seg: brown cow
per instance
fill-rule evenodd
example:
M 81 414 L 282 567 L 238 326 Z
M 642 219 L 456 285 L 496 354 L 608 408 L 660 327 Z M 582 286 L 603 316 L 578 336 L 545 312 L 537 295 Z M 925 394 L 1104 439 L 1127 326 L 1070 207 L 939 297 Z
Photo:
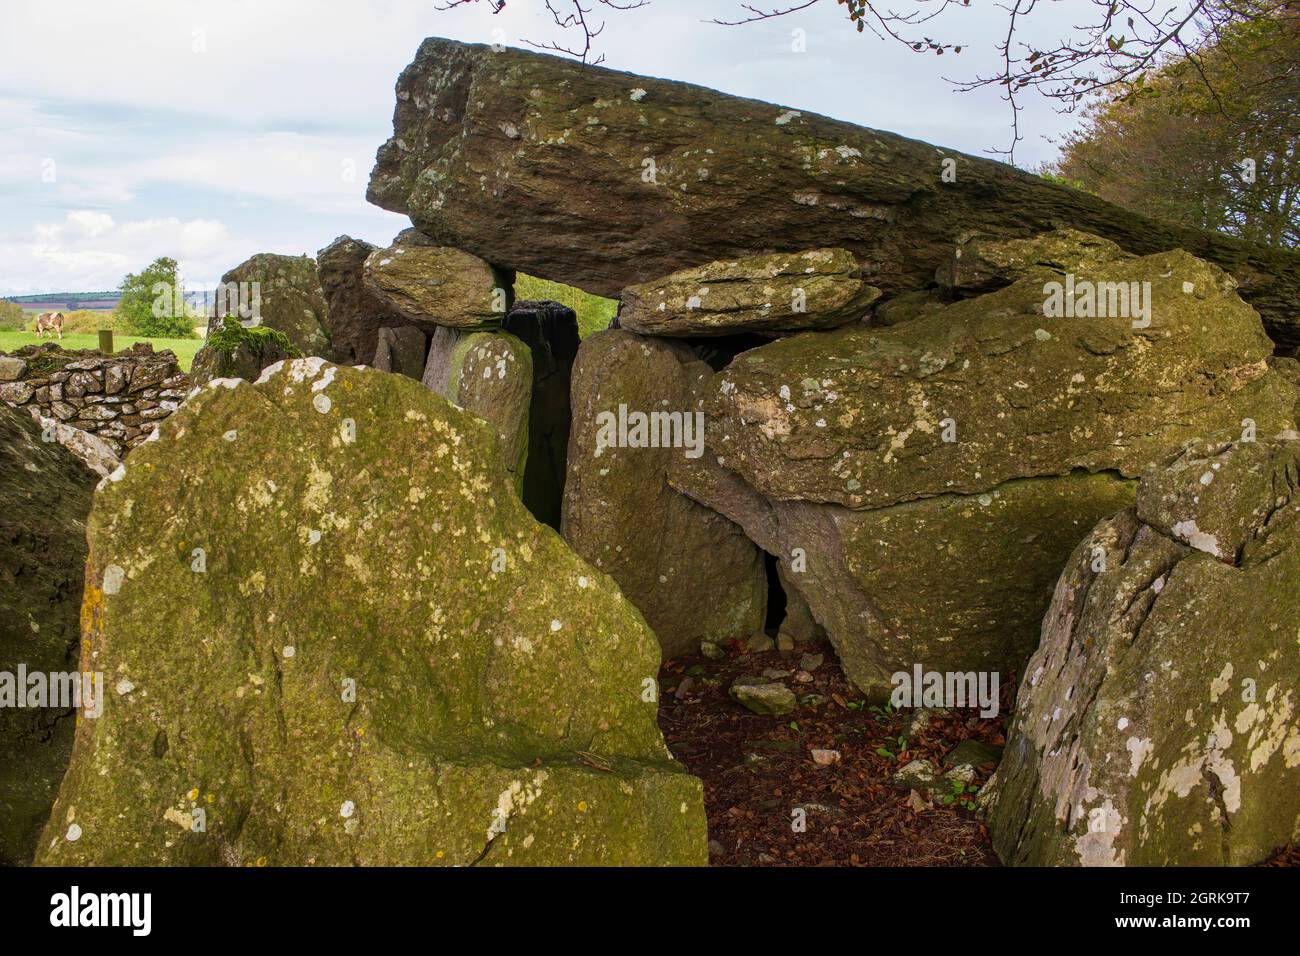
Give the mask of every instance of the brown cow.
M 61 341 L 64 322 L 64 315 L 60 312 L 49 312 L 39 314 L 36 321 L 36 333 L 44 338 L 45 333 L 57 334 Z

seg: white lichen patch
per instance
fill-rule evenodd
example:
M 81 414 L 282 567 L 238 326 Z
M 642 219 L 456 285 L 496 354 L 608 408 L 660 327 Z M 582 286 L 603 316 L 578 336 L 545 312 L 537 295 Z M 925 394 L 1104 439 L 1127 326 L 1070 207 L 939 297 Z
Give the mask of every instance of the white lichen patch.
M 1196 549 L 1212 555 L 1217 558 L 1222 558 L 1223 556 L 1215 535 L 1204 532 L 1199 529 L 1194 518 L 1175 523 L 1171 529 L 1174 536 Z

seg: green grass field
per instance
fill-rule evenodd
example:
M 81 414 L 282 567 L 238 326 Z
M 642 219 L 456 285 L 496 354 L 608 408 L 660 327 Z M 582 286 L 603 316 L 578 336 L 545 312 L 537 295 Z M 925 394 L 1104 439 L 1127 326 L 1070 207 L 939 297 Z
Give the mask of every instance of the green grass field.
M 584 292 L 573 287 L 518 273 L 514 287 L 515 299 L 540 300 L 548 299 L 560 302 L 574 310 L 577 315 L 581 339 L 594 332 L 604 330 L 617 312 L 619 302 Z
M 182 370 L 188 372 L 195 354 L 204 342 L 201 336 L 189 339 L 158 338 L 152 339 L 134 337 L 114 334 L 114 346 L 119 350 L 126 349 L 136 342 L 147 341 L 152 343 L 155 350 L 170 349 L 176 354 Z M 0 351 L 12 352 L 26 345 L 52 341 L 59 342 L 58 339 L 41 338 L 30 332 L 0 330 Z M 73 350 L 98 348 L 98 338 L 96 334 L 84 333 L 65 333 L 60 344 L 67 349 Z

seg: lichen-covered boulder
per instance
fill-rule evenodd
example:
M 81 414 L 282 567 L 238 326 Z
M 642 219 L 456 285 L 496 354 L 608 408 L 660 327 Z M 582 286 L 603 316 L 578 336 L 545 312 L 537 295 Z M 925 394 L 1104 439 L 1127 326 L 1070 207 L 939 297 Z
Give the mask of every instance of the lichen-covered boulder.
M 280 331 L 300 355 L 333 358 L 333 353 L 328 333 L 328 305 L 319 279 L 316 260 L 306 256 L 289 256 L 265 253 L 256 255 L 223 275 L 221 284 L 231 291 L 248 289 L 251 301 L 245 302 L 230 294 L 227 299 L 227 315 L 235 315 L 235 302 L 251 308 L 256 302 L 258 325 Z M 237 316 L 243 319 L 253 318 L 242 313 Z M 257 293 L 253 294 L 253 283 L 257 284 Z
M 192 387 L 198 387 L 218 378 L 237 378 L 253 381 L 259 377 L 263 369 L 279 361 L 300 356 L 301 352 L 293 346 L 286 335 L 277 329 L 266 325 L 246 326 L 233 317 L 226 317 L 211 330 L 204 346 L 198 350 L 192 363 L 189 381 Z
M 505 331 L 463 333 L 456 341 L 449 361 L 445 397 L 457 405 L 481 418 L 494 428 L 498 439 L 501 465 L 511 477 L 517 489 L 522 488 L 529 446 L 529 421 L 533 379 L 532 358 L 529 348 L 518 338 Z
M 796 335 L 742 353 L 706 385 L 707 451 L 697 461 L 671 460 L 671 486 L 736 522 L 767 551 L 790 563 L 790 579 L 826 630 L 849 677 L 871 697 L 888 698 L 891 674 L 919 663 L 934 670 L 997 670 L 1008 680 L 1031 652 L 1057 576 L 1078 539 L 1101 518 L 1130 504 L 1133 480 L 1151 472 L 1184 440 L 1217 434 L 1274 433 L 1295 423 L 1296 386 L 1270 366 L 1271 346 L 1255 313 L 1233 294 L 1231 280 L 1219 269 L 1178 252 L 1110 262 L 1087 281 L 1150 282 L 1151 322 L 1128 316 L 1044 316 L 1044 281 L 1038 276 L 887 328 L 859 327 Z
M 341 364 L 375 364 L 378 330 L 384 327 L 408 325 L 409 321 L 387 305 L 366 286 L 363 281 L 364 261 L 377 248 L 371 244 L 345 235 L 339 237 L 317 253 L 318 276 L 328 307 L 324 320 L 335 358 Z
M 572 392 L 573 416 L 561 528 L 573 549 L 612 577 L 653 628 L 667 657 L 697 652 L 701 641 L 720 642 L 749 636 L 764 626 L 767 590 L 762 552 L 729 520 L 672 489 L 666 482 L 670 461 L 702 452 L 704 439 L 698 386 L 712 371 L 682 344 L 643 337 L 625 330 L 605 330 L 583 340 L 573 369 Z M 654 414 L 668 424 L 651 423 L 636 435 L 636 417 Z
M 0 673 L 7 677 L 0 689 L 0 867 L 30 864 L 68 762 L 76 718 L 68 707 L 30 706 L 25 694 L 22 707 L 16 696 L 20 667 L 28 674 L 64 674 L 78 671 L 79 619 L 86 551 L 85 528 L 96 476 L 57 441 L 45 441 L 36 422 L 27 413 L 0 405 Z
M 1050 279 L 1072 272 L 1086 274 L 1094 272 L 1111 262 L 1127 256 L 1116 243 L 1095 235 L 1068 228 L 1048 231 L 1028 238 L 1009 239 L 975 236 L 955 243 L 949 259 L 937 269 L 935 278 L 940 285 L 951 290 L 966 293 L 986 292 L 1024 278 Z
M 1294 431 L 1291 437 L 1250 442 L 1194 443 L 1140 485 L 1136 506 L 1102 522 L 1079 544 L 1059 582 L 1018 697 L 1004 757 L 984 797 L 994 846 L 1004 863 L 1019 865 L 1244 866 L 1264 860 L 1300 831 L 1300 449 Z
M 781 582 L 826 632 L 848 677 L 874 701 L 889 699 L 892 675 L 919 663 L 930 670 L 998 672 L 1005 681 L 1020 669 L 1033 648 L 1054 582 L 1075 543 L 1097 520 L 1132 503 L 1133 483 L 1110 473 L 1012 480 L 981 494 L 938 496 L 877 509 L 853 510 L 835 505 L 767 499 L 716 461 L 718 447 L 711 435 L 704 460 L 670 464 L 670 486 L 741 525 L 748 537 L 780 559 Z
M 618 317 L 620 328 L 647 334 L 687 337 L 723 336 L 743 332 L 782 332 L 830 328 L 863 319 L 880 292 L 862 280 L 860 266 L 852 254 L 845 249 L 826 248 L 794 253 L 776 253 L 715 262 L 677 272 L 648 282 L 623 289 Z
M 110 688 L 101 718 L 79 726 L 71 764 L 41 842 L 38 862 L 48 864 L 350 865 L 703 864 L 707 855 L 701 784 L 671 761 L 656 725 L 657 645 L 641 617 L 607 576 L 590 567 L 526 512 L 500 467 L 493 429 L 405 377 L 302 359 L 267 369 L 259 383 L 217 380 L 183 406 L 98 495 L 90 520 L 84 640 Z
M 793 336 L 744 353 L 717 377 L 708 406 L 711 433 L 725 443 L 728 466 L 768 497 L 831 502 L 860 510 L 938 494 L 983 492 L 1011 478 L 1113 469 L 1131 478 L 1145 473 L 1179 442 L 1254 419 L 1262 431 L 1278 431 L 1292 416 L 1291 386 L 1268 369 L 1272 348 L 1255 312 L 1236 295 L 1232 278 L 1216 267 L 1177 251 L 1116 261 L 1078 278 L 1091 284 L 1149 282 L 1150 324 L 1137 315 L 1045 315 L 1045 283 L 1033 278 L 889 328 L 851 327 L 814 335 Z
M 508 311 L 513 287 L 513 272 L 495 269 L 484 260 L 455 248 L 424 245 L 400 244 L 368 254 L 363 266 L 364 285 L 385 305 L 413 323 L 426 323 L 464 329 L 485 329 L 499 326 Z

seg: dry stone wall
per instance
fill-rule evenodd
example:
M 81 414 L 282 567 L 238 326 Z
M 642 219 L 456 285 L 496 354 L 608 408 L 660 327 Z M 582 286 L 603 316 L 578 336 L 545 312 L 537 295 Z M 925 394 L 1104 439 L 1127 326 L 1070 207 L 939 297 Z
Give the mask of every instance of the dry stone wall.
M 0 356 L 0 400 L 14 407 L 37 411 L 40 416 L 90 433 L 103 440 L 119 457 L 148 438 L 160 422 L 177 409 L 189 390 L 188 376 L 181 372 L 176 355 L 168 349 L 156 353 L 148 343 L 139 343 L 129 350 L 108 357 L 96 350 L 66 351 L 53 344 L 27 346 L 10 356 Z

